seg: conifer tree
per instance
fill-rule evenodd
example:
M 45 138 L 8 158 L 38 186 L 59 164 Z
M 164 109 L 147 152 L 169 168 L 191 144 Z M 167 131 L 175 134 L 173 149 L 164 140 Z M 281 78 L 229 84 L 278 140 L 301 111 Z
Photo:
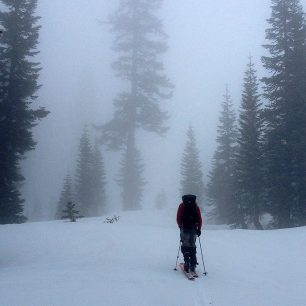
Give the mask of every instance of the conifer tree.
M 163 190 L 160 190 L 156 196 L 155 201 L 155 205 L 154 207 L 159 210 L 164 209 L 167 205 L 168 204 L 167 193 L 165 189 L 161 189 Z
M 96 143 L 93 149 L 90 140 L 88 128 L 86 126 L 80 139 L 79 150 L 79 154 L 77 162 L 76 175 L 76 191 L 77 201 L 81 214 L 86 217 L 98 216 L 106 212 L 106 175 L 104 165 L 103 157 L 97 144 Z
M 73 186 L 72 179 L 69 173 L 65 176 L 63 187 L 61 193 L 57 206 L 57 208 L 55 218 L 57 219 L 61 219 L 63 210 L 66 208 L 67 203 L 72 202 L 74 198 L 73 193 Z
M 255 69 L 250 57 L 244 79 L 244 86 L 242 94 L 242 99 L 239 117 L 238 140 L 238 146 L 236 160 L 236 164 L 235 179 L 237 183 L 237 190 L 239 207 L 243 214 L 245 222 L 250 226 L 254 226 L 258 229 L 262 229 L 259 219 L 262 212 L 263 192 L 263 161 L 262 138 L 263 126 L 262 105 L 258 91 L 258 83 Z
M 39 199 L 35 197 L 32 203 L 32 207 L 30 211 L 28 217 L 30 221 L 42 221 L 44 218 L 43 205 Z
M 183 154 L 181 162 L 181 178 L 180 182 L 181 186 L 180 191 L 182 195 L 187 194 L 193 194 L 197 196 L 197 201 L 199 205 L 203 205 L 204 192 L 204 188 L 202 168 L 197 147 L 195 135 L 192 126 L 189 126 L 187 133 L 187 140 Z
M 141 203 L 142 193 L 145 182 L 142 177 L 144 167 L 142 163 L 139 151 L 134 148 L 134 150 L 128 147 L 121 161 L 120 175 L 117 181 L 122 188 L 123 210 L 138 210 L 142 208 Z
M 223 100 L 219 126 L 218 125 L 217 148 L 213 157 L 212 168 L 209 174 L 209 181 L 207 187 L 207 193 L 210 203 L 213 207 L 213 213 L 218 222 L 232 225 L 239 226 L 243 223 L 241 215 L 237 207 L 237 204 L 234 178 L 235 174 L 235 157 L 237 146 L 237 137 L 236 116 L 228 89 L 227 87 Z
M 306 220 L 306 143 L 306 97 L 305 93 L 306 83 L 306 36 L 305 15 L 299 0 L 272 0 L 272 16 L 268 19 L 269 27 L 266 31 L 266 38 L 269 42 L 264 46 L 270 54 L 262 57 L 263 63 L 270 75 L 263 78 L 265 98 L 269 101 L 265 112 L 267 125 L 265 136 L 266 142 L 265 149 L 267 198 L 276 226 L 281 228 L 305 224 Z
M 102 140 L 107 143 L 110 149 L 123 151 L 122 163 L 127 163 L 122 166 L 120 182 L 123 189 L 122 195 L 125 209 L 140 207 L 140 203 L 143 181 L 140 162 L 140 153 L 136 145 L 136 131 L 140 129 L 161 134 L 166 132 L 165 122 L 168 116 L 161 108 L 160 102 L 171 97 L 172 86 L 165 74 L 161 56 L 167 50 L 166 35 L 163 30 L 161 20 L 155 15 L 155 11 L 160 7 L 162 0 L 120 0 L 118 10 L 110 17 L 110 22 L 114 36 L 113 50 L 118 54 L 118 58 L 112 65 L 117 77 L 123 80 L 126 84 L 126 90 L 119 93 L 114 102 L 115 111 L 113 119 L 102 127 Z
M 68 219 L 72 222 L 76 222 L 77 218 L 80 218 L 79 212 L 76 208 L 76 204 L 71 201 L 68 201 L 66 205 L 64 210 L 62 212 L 63 214 L 62 219 Z
M 103 157 L 99 148 L 97 144 L 96 144 L 93 151 L 92 162 L 91 166 L 92 170 L 91 176 L 92 178 L 92 184 L 93 208 L 91 212 L 92 216 L 98 216 L 105 213 L 106 211 L 106 176 Z
M 82 136 L 80 140 L 79 149 L 79 156 L 77 161 L 76 176 L 76 195 L 77 199 L 78 207 L 82 215 L 86 217 L 92 216 L 92 212 L 94 209 L 93 193 L 92 174 L 92 160 L 93 152 L 92 147 L 90 142 L 89 133 L 87 127 L 85 127 Z
M 33 109 L 31 105 L 37 97 L 36 93 L 39 88 L 38 81 L 40 68 L 39 63 L 32 60 L 34 56 L 38 53 L 37 46 L 40 26 L 37 24 L 40 17 L 35 16 L 35 12 L 37 5 L 37 0 L 0 0 L 5 7 L 0 13 L 0 23 L 3 31 L 0 37 L 0 116 L 0 223 L 18 223 L 23 222 L 27 219 L 23 215 L 23 201 L 19 188 L 24 179 L 20 172 L 19 165 L 20 161 L 24 156 L 27 151 L 34 149 L 35 143 L 32 133 L 32 128 L 37 124 L 38 120 L 46 116 L 48 112 L 43 108 Z

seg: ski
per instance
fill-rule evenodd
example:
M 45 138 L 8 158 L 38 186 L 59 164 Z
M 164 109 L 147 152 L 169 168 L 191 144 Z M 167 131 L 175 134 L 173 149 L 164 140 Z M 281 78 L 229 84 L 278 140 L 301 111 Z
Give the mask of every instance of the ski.
M 180 263 L 179 266 L 181 270 L 184 274 L 189 280 L 194 280 L 195 278 L 191 273 L 187 273 L 184 269 L 184 263 Z
M 190 272 L 190 273 L 194 278 L 198 278 L 200 276 L 195 272 Z

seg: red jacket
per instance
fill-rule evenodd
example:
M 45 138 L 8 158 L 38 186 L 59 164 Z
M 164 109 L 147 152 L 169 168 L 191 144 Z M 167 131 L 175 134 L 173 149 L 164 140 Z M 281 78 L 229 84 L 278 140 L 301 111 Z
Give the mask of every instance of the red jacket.
M 178 208 L 177 213 L 177 223 L 179 227 L 179 228 L 183 228 L 182 217 L 184 209 L 183 203 L 181 203 Z M 196 224 L 197 228 L 197 229 L 201 229 L 202 225 L 202 219 L 200 210 L 198 206 L 197 205 L 197 209 L 198 223 Z

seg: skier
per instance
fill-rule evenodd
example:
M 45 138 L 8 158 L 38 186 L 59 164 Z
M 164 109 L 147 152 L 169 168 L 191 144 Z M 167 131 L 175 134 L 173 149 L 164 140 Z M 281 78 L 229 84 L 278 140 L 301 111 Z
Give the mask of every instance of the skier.
M 182 196 L 182 202 L 179 206 L 177 212 L 177 223 L 180 229 L 180 236 L 182 244 L 181 247 L 181 251 L 184 257 L 184 271 L 187 273 L 191 273 L 195 275 L 195 269 L 197 264 L 196 251 L 196 237 L 201 235 L 202 219 L 200 210 L 196 202 L 196 195 L 187 194 Z

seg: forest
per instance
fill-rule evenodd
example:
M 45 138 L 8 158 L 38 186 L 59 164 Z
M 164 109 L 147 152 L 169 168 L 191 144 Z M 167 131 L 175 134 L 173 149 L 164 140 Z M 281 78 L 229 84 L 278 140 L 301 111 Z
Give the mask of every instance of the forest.
M 65 52 L 63 48 L 76 33 L 65 32 L 64 25 L 58 32 L 57 40 L 48 45 L 44 25 L 48 23 L 48 14 L 44 14 L 47 4 L 36 0 L 1 0 L 0 13 L 0 145 L 0 224 L 22 223 L 29 221 L 62 219 L 67 212 L 73 209 L 83 217 L 103 216 L 117 210 L 134 211 L 153 207 L 161 211 L 168 206 L 177 207 L 183 194 L 195 194 L 199 205 L 207 223 L 228 225 L 232 228 L 256 229 L 288 228 L 306 225 L 306 21 L 303 0 L 270 0 L 267 6 L 267 18 L 258 20 L 265 30 L 260 33 L 264 39 L 258 46 L 262 54 L 252 54 L 252 47 L 239 58 L 242 71 L 232 71 L 224 76 L 209 74 L 208 64 L 198 63 L 177 75 L 174 68 L 181 62 L 189 63 L 187 56 L 175 57 L 171 55 L 176 49 L 179 55 L 179 43 L 173 43 L 165 25 L 174 24 L 175 5 L 168 15 L 164 10 L 167 0 L 118 0 L 112 5 L 104 5 L 103 19 L 93 20 L 97 32 L 85 33 L 88 40 Z M 81 59 L 73 56 L 74 51 L 82 48 L 94 67 L 101 61 L 108 77 L 102 76 L 103 71 L 82 70 Z M 198 70 L 210 80 L 209 84 L 202 84 L 201 92 L 182 86 L 187 78 L 196 85 Z M 214 92 L 214 98 L 205 102 L 214 106 L 209 113 L 188 98 L 194 93 L 204 105 L 205 91 Z M 225 61 L 232 62 L 224 48 L 222 55 L 210 51 L 212 61 L 217 61 L 226 69 Z M 90 52 L 92 36 L 101 41 L 104 35 L 105 40 L 96 45 L 107 53 L 106 57 Z M 71 69 L 54 71 L 53 61 L 61 63 L 72 61 Z M 79 65 L 81 74 L 73 90 L 68 85 Z M 55 55 L 51 62 L 46 61 L 46 45 Z M 210 50 L 214 47 L 206 43 L 204 34 L 194 40 L 203 39 L 203 49 Z M 190 32 L 186 43 L 191 53 L 193 46 L 189 43 L 194 27 L 188 26 Z M 180 109 L 179 95 L 182 91 L 185 108 Z M 45 26 L 57 33 L 56 25 Z M 94 95 L 95 86 L 101 90 L 101 94 Z M 242 40 L 236 50 L 247 43 Z M 46 77 L 48 68 L 52 76 Z M 44 151 L 39 143 L 45 143 Z M 248 28 L 243 24 L 238 24 L 242 28 Z M 232 83 L 241 85 L 234 88 Z

